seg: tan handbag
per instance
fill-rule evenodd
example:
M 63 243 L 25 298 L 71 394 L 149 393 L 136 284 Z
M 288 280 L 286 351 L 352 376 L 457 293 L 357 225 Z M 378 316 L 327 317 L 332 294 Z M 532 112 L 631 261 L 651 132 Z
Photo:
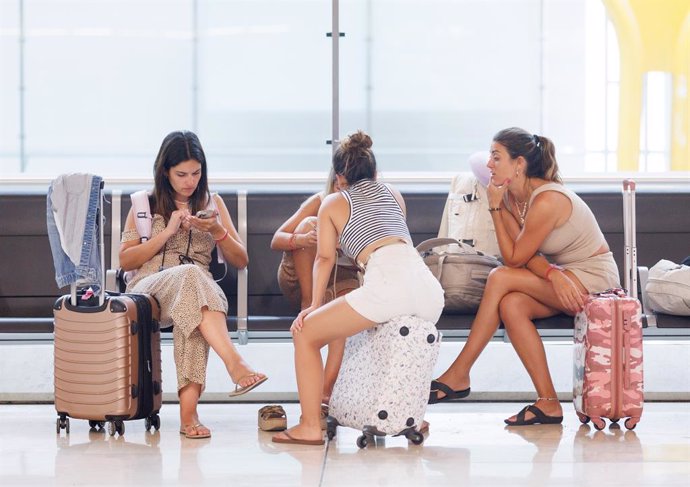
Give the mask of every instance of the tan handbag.
M 481 300 L 488 276 L 491 270 L 503 264 L 495 257 L 488 255 L 476 250 L 471 246 L 454 239 L 446 238 L 433 238 L 420 243 L 416 248 L 421 255 L 424 261 L 443 288 L 445 297 L 444 313 L 451 314 L 467 314 L 475 312 L 478 308 Z

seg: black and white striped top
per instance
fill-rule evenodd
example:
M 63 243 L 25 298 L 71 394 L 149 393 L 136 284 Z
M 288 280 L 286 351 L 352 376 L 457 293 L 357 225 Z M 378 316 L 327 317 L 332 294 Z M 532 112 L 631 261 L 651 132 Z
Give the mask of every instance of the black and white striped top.
M 370 244 L 380 239 L 393 236 L 400 237 L 408 242 L 412 242 L 402 209 L 389 188 L 385 185 L 376 181 L 366 179 L 358 182 L 346 190 L 342 191 L 350 206 L 350 217 L 343 230 L 340 240 L 341 249 L 349 256 L 356 260 L 360 252 Z

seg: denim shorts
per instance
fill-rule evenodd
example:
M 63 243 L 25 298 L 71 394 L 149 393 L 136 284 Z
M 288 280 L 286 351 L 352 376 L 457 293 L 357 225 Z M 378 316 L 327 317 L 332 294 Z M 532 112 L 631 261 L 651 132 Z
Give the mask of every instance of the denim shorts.
M 345 295 L 346 302 L 358 313 L 373 322 L 382 323 L 396 316 L 414 315 L 433 323 L 437 322 L 442 312 L 444 304 L 444 293 L 439 283 L 430 271 L 419 254 L 410 244 L 396 243 L 379 248 L 372 253 L 367 262 L 362 286 Z

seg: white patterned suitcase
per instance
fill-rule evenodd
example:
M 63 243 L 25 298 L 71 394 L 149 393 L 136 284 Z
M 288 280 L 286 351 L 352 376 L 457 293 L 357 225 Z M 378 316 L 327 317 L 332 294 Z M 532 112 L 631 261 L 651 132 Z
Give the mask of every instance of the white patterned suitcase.
M 420 430 L 426 410 L 432 373 L 439 353 L 441 336 L 434 324 L 415 316 L 400 316 L 348 338 L 340 371 L 330 399 L 327 433 L 329 439 L 333 438 L 339 425 L 360 429 L 363 434 L 356 440 L 360 449 L 373 441 L 376 436 L 403 435 L 416 444 L 421 444 L 424 438 Z

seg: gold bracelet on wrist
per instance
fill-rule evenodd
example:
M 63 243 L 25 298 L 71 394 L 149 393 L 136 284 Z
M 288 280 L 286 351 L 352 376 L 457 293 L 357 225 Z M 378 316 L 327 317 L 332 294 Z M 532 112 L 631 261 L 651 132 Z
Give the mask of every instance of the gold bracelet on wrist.
M 491 212 L 494 212 L 501 211 L 502 208 L 500 206 L 499 207 L 495 207 L 495 208 L 490 207 L 487 209 Z

